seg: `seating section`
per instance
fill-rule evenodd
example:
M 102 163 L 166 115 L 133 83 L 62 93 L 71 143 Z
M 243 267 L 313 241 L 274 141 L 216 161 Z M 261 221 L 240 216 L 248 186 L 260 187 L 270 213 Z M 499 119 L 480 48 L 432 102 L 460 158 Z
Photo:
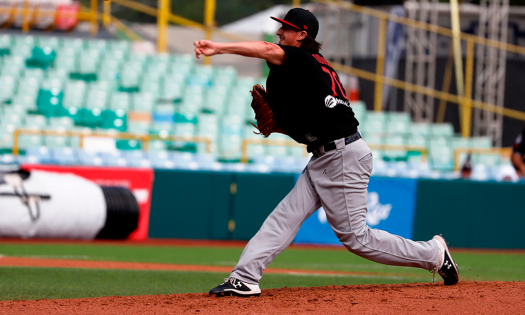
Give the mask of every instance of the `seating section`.
M 251 96 L 249 91 L 254 84 L 266 84 L 264 79 L 237 76 L 236 68 L 195 65 L 195 58 L 189 55 L 149 54 L 134 52 L 129 41 L 89 40 L 66 38 L 0 35 L 0 153 L 2 162 L 48 163 L 196 169 L 250 171 L 264 172 L 271 171 L 301 171 L 308 159 L 304 146 L 294 146 L 250 144 L 246 148 L 250 164 L 238 163 L 242 154 L 244 139 L 262 139 L 250 124 L 255 119 L 250 106 Z M 374 151 L 377 174 L 389 176 L 435 176 L 435 171 L 451 171 L 454 164 L 454 153 L 456 148 L 488 148 L 492 146 L 490 139 L 482 138 L 465 139 L 455 136 L 452 124 L 412 123 L 408 113 L 367 112 L 364 102 L 353 102 L 351 106 L 360 124 L 360 129 L 366 141 Z M 111 152 L 90 152 L 82 150 L 81 133 L 87 136 L 94 133 L 124 133 L 139 136 L 148 135 L 151 139 L 146 145 L 139 139 L 115 139 Z M 48 135 L 22 133 L 17 139 L 22 154 L 14 156 L 9 153 L 14 144 L 13 132 L 18 129 L 35 130 L 48 130 Z M 495 166 L 502 163 L 500 156 L 475 155 L 472 162 Z M 192 137 L 210 138 L 212 144 L 209 149 L 205 143 L 194 141 Z M 269 139 L 290 140 L 286 135 L 274 134 Z M 428 152 L 428 160 L 424 160 L 422 152 Z

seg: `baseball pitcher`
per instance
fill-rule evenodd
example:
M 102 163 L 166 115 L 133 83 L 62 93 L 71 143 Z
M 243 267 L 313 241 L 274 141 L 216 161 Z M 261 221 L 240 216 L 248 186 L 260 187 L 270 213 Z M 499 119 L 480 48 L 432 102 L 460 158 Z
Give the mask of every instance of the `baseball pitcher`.
M 296 8 L 289 11 L 283 19 L 271 17 L 283 25 L 276 33 L 280 39 L 278 44 L 259 41 L 232 43 L 217 43 L 205 40 L 194 42 L 196 57 L 220 54 L 234 54 L 266 60 L 270 70 L 265 91 L 261 86 L 254 86 L 252 106 L 256 114 L 258 132 L 266 137 L 274 132 L 285 133 L 296 141 L 307 145 L 307 149 L 313 156 L 292 190 L 267 218 L 258 232 L 248 243 L 230 276 L 225 282 L 210 291 L 210 295 L 260 296 L 261 291 L 259 285 L 264 270 L 272 260 L 290 245 L 304 220 L 322 206 L 325 210 L 328 221 L 339 239 L 350 252 L 376 262 L 390 265 L 416 267 L 439 273 L 443 277 L 445 286 L 458 283 L 459 274 L 445 241 L 441 236 L 435 236 L 431 241 L 417 242 L 376 229 L 371 229 L 366 225 L 367 203 L 367 187 L 372 170 L 372 154 L 357 128 L 359 124 L 355 117 L 344 89 L 336 72 L 327 60 L 319 52 L 322 45 L 315 40 L 320 27 L 317 18 L 307 10 Z

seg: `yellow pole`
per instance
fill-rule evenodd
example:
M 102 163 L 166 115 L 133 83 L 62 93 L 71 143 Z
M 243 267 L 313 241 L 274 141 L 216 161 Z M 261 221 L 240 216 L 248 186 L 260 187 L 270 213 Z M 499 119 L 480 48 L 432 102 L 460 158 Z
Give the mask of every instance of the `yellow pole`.
M 29 31 L 29 2 L 28 0 L 24 0 L 23 9 L 23 24 L 22 29 L 24 33 Z
M 375 83 L 375 88 L 374 111 L 382 111 L 382 96 L 383 82 L 384 64 L 385 52 L 386 32 L 387 22 L 386 18 L 382 17 L 380 19 L 379 28 L 377 58 L 376 68 Z
M 208 41 L 212 39 L 212 31 L 214 26 L 214 22 L 215 8 L 216 4 L 215 0 L 205 0 L 204 24 L 205 26 L 205 37 Z M 204 64 L 208 65 L 212 63 L 210 57 L 205 57 L 204 60 Z
M 104 13 L 103 16 L 103 24 L 105 28 L 109 27 L 109 26 L 111 23 L 111 1 L 109 0 L 105 0 L 103 4 L 103 9 Z
M 97 11 L 98 5 L 97 0 L 91 0 L 91 22 L 90 35 L 92 36 L 96 35 L 98 28 L 97 15 Z
M 465 92 L 462 121 L 462 137 L 470 137 L 471 129 L 471 121 L 472 101 L 471 97 L 472 91 L 473 68 L 474 50 L 474 43 L 472 40 L 468 40 L 467 43 L 466 68 L 465 81 Z
M 159 53 L 165 53 L 167 50 L 167 32 L 168 20 L 170 8 L 170 0 L 159 0 L 158 4 L 159 8 L 157 15 L 158 25 L 158 30 L 157 49 Z
M 292 5 L 294 8 L 300 7 L 300 5 L 301 1 L 299 0 L 293 0 Z
M 450 0 L 451 13 L 452 35 L 452 41 L 454 52 L 455 69 L 456 79 L 457 92 L 459 96 L 465 96 L 463 73 L 463 68 L 461 46 L 461 35 L 459 15 L 458 0 Z M 458 107 L 461 118 L 465 114 L 462 107 Z

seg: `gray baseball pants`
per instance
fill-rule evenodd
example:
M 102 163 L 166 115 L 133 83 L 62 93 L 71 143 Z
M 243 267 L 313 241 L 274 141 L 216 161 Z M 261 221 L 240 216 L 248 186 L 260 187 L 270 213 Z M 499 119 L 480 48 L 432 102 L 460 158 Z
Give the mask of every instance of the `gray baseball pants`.
M 278 205 L 265 221 L 259 231 L 249 242 L 241 255 L 239 262 L 232 271 L 231 276 L 248 283 L 257 284 L 261 278 L 264 270 L 273 259 L 288 247 L 292 242 L 304 220 L 322 206 L 326 213 L 328 222 L 339 239 L 349 251 L 364 258 L 380 263 L 390 265 L 415 267 L 431 270 L 435 269 L 438 262 L 438 247 L 436 241 L 416 242 L 376 229 L 372 229 L 366 225 L 367 203 L 367 188 L 372 169 L 372 153 L 362 138 L 345 146 L 344 139 L 334 141 L 337 149 L 312 157 L 292 190 Z

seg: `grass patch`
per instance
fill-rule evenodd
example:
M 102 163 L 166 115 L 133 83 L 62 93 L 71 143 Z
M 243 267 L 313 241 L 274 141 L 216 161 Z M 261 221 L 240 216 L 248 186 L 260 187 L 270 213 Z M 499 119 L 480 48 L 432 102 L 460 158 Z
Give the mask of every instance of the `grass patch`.
M 144 262 L 225 266 L 234 266 L 242 252 L 242 248 L 154 246 L 126 246 L 93 244 L 37 244 L 0 244 L 0 255 L 47 258 L 76 259 L 137 262 Z M 427 271 L 413 268 L 388 266 L 369 261 L 343 250 L 323 249 L 307 249 L 291 248 L 286 250 L 271 263 L 270 267 L 278 268 L 377 273 L 397 274 L 401 275 L 408 274 L 430 280 L 432 277 Z M 504 254 L 496 253 L 458 253 L 452 254 L 460 269 L 461 279 L 480 280 L 525 281 L 525 254 Z
M 35 268 L 1 267 L 0 272 L 0 300 L 19 300 L 75 298 L 84 298 L 110 296 L 148 295 L 182 293 L 203 293 L 220 284 L 228 274 L 216 273 L 192 272 L 157 271 L 115 270 L 83 269 L 53 268 Z M 346 276 L 322 276 L 282 275 L 270 274 L 265 276 L 261 282 L 261 288 L 304 287 L 334 285 L 341 285 L 418 282 L 425 282 L 425 279 L 413 278 L 378 278 Z

